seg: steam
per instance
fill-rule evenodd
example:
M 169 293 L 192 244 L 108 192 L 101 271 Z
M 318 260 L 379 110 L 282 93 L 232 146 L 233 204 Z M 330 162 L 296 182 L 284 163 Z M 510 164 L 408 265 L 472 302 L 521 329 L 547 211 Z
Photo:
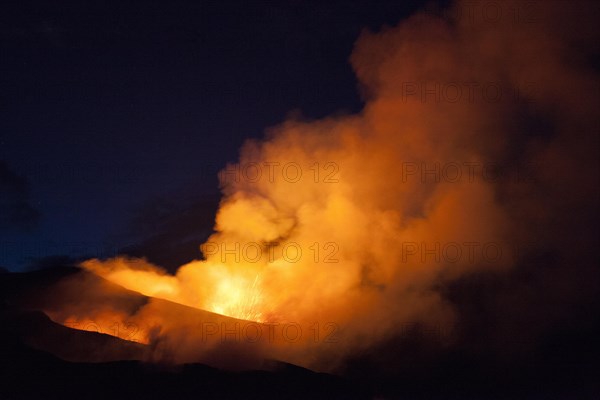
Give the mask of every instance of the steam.
M 238 164 L 228 166 L 220 174 L 224 196 L 216 218 L 215 234 L 201 247 L 206 258 L 181 266 L 174 277 L 140 259 L 87 260 L 83 266 L 108 280 L 140 293 L 193 307 L 264 324 L 299 324 L 305 336 L 302 340 L 255 347 L 254 352 L 322 370 L 331 369 L 349 353 L 366 348 L 393 335 L 407 322 L 438 326 L 453 323 L 454 313 L 437 288 L 473 271 L 508 271 L 525 255 L 519 245 L 533 242 L 536 248 L 554 246 L 553 216 L 560 215 L 560 228 L 568 229 L 573 223 L 562 214 L 568 209 L 593 207 L 597 192 L 589 188 L 589 178 L 597 177 L 596 112 L 598 108 L 598 76 L 580 55 L 595 42 L 594 22 L 583 9 L 560 2 L 545 2 L 523 12 L 523 2 L 502 2 L 500 17 L 482 13 L 485 3 L 464 2 L 439 15 L 423 12 L 377 33 L 364 32 L 357 41 L 350 59 L 366 102 L 358 115 L 337 116 L 314 121 L 291 119 L 268 131 L 264 140 L 244 143 Z M 184 319 L 151 302 L 130 317 L 140 321 L 153 319 L 155 328 L 148 341 L 164 341 L 175 360 L 187 353 L 202 359 L 205 343 L 192 340 L 199 334 Z M 308 340 L 307 332 L 317 324 L 335 329 L 336 341 Z

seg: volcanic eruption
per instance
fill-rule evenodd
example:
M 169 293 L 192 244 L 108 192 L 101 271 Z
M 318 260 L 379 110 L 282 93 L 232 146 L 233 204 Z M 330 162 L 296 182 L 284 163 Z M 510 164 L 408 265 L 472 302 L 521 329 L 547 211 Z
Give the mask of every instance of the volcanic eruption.
M 444 348 L 458 340 L 450 329 L 460 318 L 445 289 L 476 273 L 508 276 L 533 257 L 552 249 L 562 265 L 588 265 L 597 237 L 580 227 L 597 221 L 598 181 L 598 72 L 581 52 L 597 50 L 598 32 L 592 14 L 565 2 L 537 2 L 534 14 L 520 2 L 502 2 L 503 13 L 491 14 L 485 2 L 458 2 L 446 11 L 426 10 L 378 32 L 363 31 L 349 56 L 365 104 L 361 112 L 310 120 L 295 116 L 267 130 L 264 139 L 244 142 L 237 163 L 225 166 L 219 175 L 223 196 L 215 221 L 214 234 L 199 247 L 203 255 L 170 273 L 146 260 L 122 256 L 84 261 L 80 266 L 105 280 L 148 298 L 132 307 L 125 299 L 103 296 L 103 304 L 48 306 L 45 311 L 56 322 L 82 327 L 86 321 L 135 327 L 136 334 L 105 332 L 152 347 L 152 361 L 203 362 L 227 367 L 242 368 L 264 359 L 277 359 L 320 371 L 337 372 L 348 358 L 394 338 L 409 324 L 448 333 L 436 338 Z M 88 283 L 75 280 L 60 287 L 60 291 L 82 290 Z M 549 321 L 569 313 L 567 305 L 548 316 Z M 542 322 L 529 332 L 534 335 L 552 322 Z

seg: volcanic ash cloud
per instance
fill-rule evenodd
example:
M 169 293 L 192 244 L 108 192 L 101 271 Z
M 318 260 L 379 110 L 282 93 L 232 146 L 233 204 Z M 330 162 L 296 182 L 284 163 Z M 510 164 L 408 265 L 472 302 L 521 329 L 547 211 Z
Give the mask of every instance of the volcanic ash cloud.
M 297 323 L 307 331 L 311 325 L 332 323 L 337 330 L 337 341 L 325 343 L 316 341 L 283 346 L 277 357 L 326 370 L 345 355 L 397 334 L 404 323 L 414 322 L 444 326 L 453 322 L 454 312 L 436 288 L 474 271 L 506 271 L 518 264 L 523 252 L 514 250 L 521 243 L 534 240 L 537 247 L 552 246 L 554 226 L 552 216 L 574 207 L 589 208 L 592 201 L 584 196 L 592 173 L 598 150 L 593 146 L 598 100 L 598 77 L 572 49 L 587 49 L 594 41 L 592 20 L 580 9 L 563 2 L 538 4 L 533 20 L 517 20 L 507 10 L 523 8 L 521 3 L 502 2 L 502 18 L 482 18 L 481 3 L 465 2 L 439 15 L 420 13 L 378 33 L 364 32 L 358 39 L 350 59 L 366 103 L 358 115 L 337 116 L 314 121 L 291 119 L 268 131 L 264 140 L 244 143 L 238 164 L 227 166 L 221 175 L 224 196 L 216 218 L 215 233 L 202 248 L 206 259 L 182 266 L 174 277 L 141 260 L 117 259 L 104 261 L 90 260 L 83 266 L 116 283 L 148 295 L 231 316 L 266 323 Z M 571 222 L 563 216 L 560 225 L 567 229 Z

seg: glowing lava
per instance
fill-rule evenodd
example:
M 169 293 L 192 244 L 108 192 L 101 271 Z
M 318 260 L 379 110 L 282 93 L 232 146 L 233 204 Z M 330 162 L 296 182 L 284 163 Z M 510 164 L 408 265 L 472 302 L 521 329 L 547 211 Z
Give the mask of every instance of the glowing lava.
M 238 164 L 227 166 L 220 176 L 224 196 L 216 217 L 215 232 L 203 247 L 204 258 L 181 266 L 174 276 L 144 260 L 121 257 L 83 262 L 83 267 L 112 282 L 148 296 L 250 321 L 283 322 L 302 328 L 302 339 L 292 340 L 287 330 L 283 354 L 300 357 L 302 366 L 318 361 L 331 367 L 334 358 L 391 337 L 405 321 L 439 325 L 452 323 L 453 310 L 438 288 L 473 271 L 509 270 L 518 259 L 511 253 L 512 241 L 538 237 L 530 229 L 553 212 L 538 187 L 559 188 L 561 193 L 588 193 L 589 180 L 570 179 L 582 170 L 597 170 L 596 157 L 579 157 L 597 146 L 570 131 L 570 126 L 580 127 L 579 132 L 595 132 L 597 103 L 580 100 L 598 83 L 588 70 L 581 72 L 563 52 L 570 47 L 562 39 L 571 32 L 560 17 L 565 7 L 560 2 L 546 8 L 551 11 L 535 24 L 515 24 L 509 18 L 493 23 L 420 14 L 403 21 L 398 27 L 361 35 L 350 59 L 366 100 L 360 113 L 307 121 L 291 119 L 268 131 L 265 141 L 248 141 L 242 148 Z M 154 305 L 135 310 L 136 316 L 153 321 L 156 341 L 170 339 L 170 350 L 188 360 L 201 341 L 191 339 L 193 332 L 203 332 L 201 323 L 183 321 L 165 308 Z M 560 109 L 551 141 L 522 132 L 533 127 L 521 124 L 529 107 L 542 116 Z M 339 326 L 345 337 L 336 343 L 308 342 L 306 330 L 328 324 Z M 449 93 L 474 82 L 506 94 L 490 101 L 480 89 L 448 100 Z M 533 79 L 538 90 L 526 91 L 527 103 L 508 95 Z M 517 165 L 559 166 L 548 171 L 515 171 Z M 506 176 L 492 180 L 485 167 L 501 166 Z M 530 181 L 505 179 L 515 172 L 532 174 Z M 492 258 L 488 249 L 499 249 Z

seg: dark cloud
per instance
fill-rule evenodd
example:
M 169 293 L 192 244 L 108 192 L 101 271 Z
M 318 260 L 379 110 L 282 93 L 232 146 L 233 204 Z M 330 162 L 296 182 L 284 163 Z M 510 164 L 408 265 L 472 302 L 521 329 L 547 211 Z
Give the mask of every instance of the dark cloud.
M 21 229 L 28 230 L 34 228 L 41 218 L 40 212 L 32 206 L 29 194 L 28 181 L 24 178 L 16 173 L 4 162 L 0 160 L 0 230 Z
M 32 271 L 63 268 L 69 266 L 75 266 L 82 259 L 77 259 L 67 255 L 51 255 L 46 257 L 33 258 L 25 268 L 28 271 Z
M 125 240 L 126 244 L 121 246 L 117 253 L 136 257 L 144 257 L 152 263 L 163 266 L 166 270 L 173 272 L 181 265 L 202 257 L 199 247 L 199 243 L 204 243 L 213 231 L 215 214 L 221 197 L 216 195 L 202 195 L 191 198 L 160 198 L 147 202 L 134 211 L 130 221 L 129 232 L 124 239 L 119 239 L 121 243 Z

